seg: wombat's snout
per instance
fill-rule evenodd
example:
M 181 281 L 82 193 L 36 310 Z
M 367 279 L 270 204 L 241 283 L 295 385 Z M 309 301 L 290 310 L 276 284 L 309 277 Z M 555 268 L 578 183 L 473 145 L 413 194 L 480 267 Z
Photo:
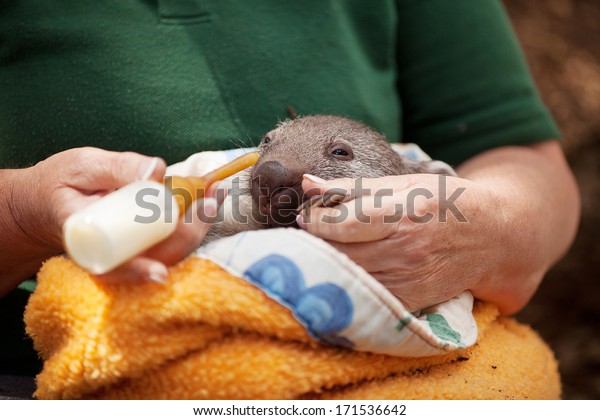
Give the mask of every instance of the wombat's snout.
M 296 220 L 296 210 L 302 201 L 303 193 L 301 185 L 303 172 L 298 170 L 291 169 L 278 161 L 268 161 L 263 163 L 259 163 L 252 172 L 251 177 L 251 193 L 254 201 L 257 203 L 261 219 L 271 227 L 282 226 L 297 227 Z

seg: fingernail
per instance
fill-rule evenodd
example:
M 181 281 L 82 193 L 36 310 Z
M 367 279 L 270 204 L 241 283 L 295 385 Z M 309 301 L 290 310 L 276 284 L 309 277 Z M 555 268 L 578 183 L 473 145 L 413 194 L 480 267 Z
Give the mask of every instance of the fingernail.
M 198 204 L 202 204 L 198 208 L 197 213 L 198 211 L 198 218 L 202 221 L 206 223 L 210 221 L 217 216 L 218 210 L 218 204 L 217 199 L 210 197 L 204 199 Z
M 151 267 L 149 271 L 147 279 L 156 283 L 161 284 L 166 284 L 168 273 L 167 269 L 163 265 L 157 264 Z
M 149 164 L 145 170 L 142 174 L 140 180 L 148 180 L 153 173 L 156 168 L 159 161 L 159 157 L 155 157 L 151 159 Z
M 217 201 L 217 206 L 220 207 L 227 196 L 229 191 L 228 182 L 224 181 L 217 181 L 210 186 L 208 191 L 206 197 L 214 197 Z
M 323 179 L 313 175 L 309 174 L 305 174 L 302 176 L 318 184 L 322 184 L 327 182 Z
M 296 218 L 296 222 L 301 229 L 305 229 L 305 226 L 304 219 L 301 213 L 299 213 Z

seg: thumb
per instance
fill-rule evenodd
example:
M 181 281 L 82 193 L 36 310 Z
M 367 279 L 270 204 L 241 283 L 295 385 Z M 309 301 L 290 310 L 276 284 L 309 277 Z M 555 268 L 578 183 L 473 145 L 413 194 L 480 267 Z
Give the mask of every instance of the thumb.
M 355 184 L 355 180 L 348 178 L 341 178 L 327 181 L 325 180 L 310 174 L 303 174 L 302 188 L 307 196 L 321 195 L 334 190 L 344 195 L 349 194 Z
M 335 193 L 342 195 L 350 195 L 356 197 L 370 195 L 379 188 L 385 185 L 386 178 L 366 178 L 360 177 L 355 179 L 349 178 L 340 178 L 327 181 L 313 175 L 307 174 L 303 175 L 302 187 L 306 195 L 310 196 Z
M 92 148 L 84 148 L 79 150 L 79 154 L 73 157 L 78 163 L 76 172 L 79 176 L 71 177 L 70 182 L 71 186 L 77 187 L 82 190 L 112 190 L 139 180 L 152 180 L 161 181 L 166 169 L 166 164 L 161 158 L 145 156 L 134 152 L 115 152 Z
M 104 163 L 104 172 L 105 178 L 110 185 L 122 186 L 138 180 L 150 180 L 161 181 L 164 175 L 166 168 L 166 163 L 161 158 L 155 157 L 150 157 L 132 152 L 124 152 L 120 153 L 112 152 L 107 152 L 111 155 Z
M 327 181 L 310 174 L 303 174 L 302 188 L 308 196 L 336 192 L 357 197 L 369 195 L 375 195 L 379 191 L 392 189 L 395 191 L 402 191 L 410 188 L 418 183 L 420 174 L 411 174 L 388 176 L 376 178 L 372 178 L 360 177 L 355 179 L 349 178 L 340 178 Z

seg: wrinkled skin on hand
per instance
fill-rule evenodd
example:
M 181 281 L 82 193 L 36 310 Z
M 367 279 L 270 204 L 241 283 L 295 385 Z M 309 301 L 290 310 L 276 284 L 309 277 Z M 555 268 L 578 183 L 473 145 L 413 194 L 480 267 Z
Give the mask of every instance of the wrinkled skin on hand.
M 502 253 L 502 249 L 493 249 L 501 214 L 494 210 L 494 195 L 469 180 L 430 174 L 411 174 L 371 179 L 366 178 L 359 180 L 363 193 L 358 197 L 332 208 L 313 208 L 308 215 L 304 211 L 299 218 L 299 225 L 309 232 L 326 240 L 340 251 L 345 253 L 384 285 L 412 311 L 445 301 L 466 290 L 476 291 L 479 283 L 494 267 L 494 255 Z M 331 189 L 357 190 L 357 180 L 343 179 L 320 182 L 305 176 L 302 187 L 309 194 L 322 194 Z M 481 248 L 486 243 L 485 253 Z
M 162 180 L 167 166 L 162 159 L 149 157 L 130 152 L 111 152 L 95 148 L 87 147 L 64 151 L 54 155 L 30 168 L 18 170 L 11 177 L 11 212 L 14 220 L 31 246 L 44 258 L 64 252 L 62 241 L 62 226 L 69 215 L 122 186 L 141 179 Z M 105 275 L 99 276 L 108 281 L 152 280 L 163 283 L 167 275 L 166 266 L 180 261 L 199 245 L 209 227 L 208 220 L 215 216 L 217 204 L 211 189 L 205 200 L 189 210 L 192 214 L 186 219 L 191 223 L 180 223 L 174 234 L 137 257 Z

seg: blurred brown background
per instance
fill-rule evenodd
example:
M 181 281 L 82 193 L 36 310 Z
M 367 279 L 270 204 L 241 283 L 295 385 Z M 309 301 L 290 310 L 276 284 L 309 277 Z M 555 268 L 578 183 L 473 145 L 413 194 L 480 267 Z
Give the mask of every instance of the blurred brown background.
M 546 277 L 540 289 L 528 307 L 518 315 L 519 319 L 530 324 L 543 336 L 553 349 L 559 361 L 563 384 L 563 399 L 600 399 L 600 239 L 600 139 L 600 0 L 504 0 L 542 95 L 561 127 L 564 138 L 563 146 L 579 184 L 583 202 L 581 225 L 575 242 L 569 253 Z

